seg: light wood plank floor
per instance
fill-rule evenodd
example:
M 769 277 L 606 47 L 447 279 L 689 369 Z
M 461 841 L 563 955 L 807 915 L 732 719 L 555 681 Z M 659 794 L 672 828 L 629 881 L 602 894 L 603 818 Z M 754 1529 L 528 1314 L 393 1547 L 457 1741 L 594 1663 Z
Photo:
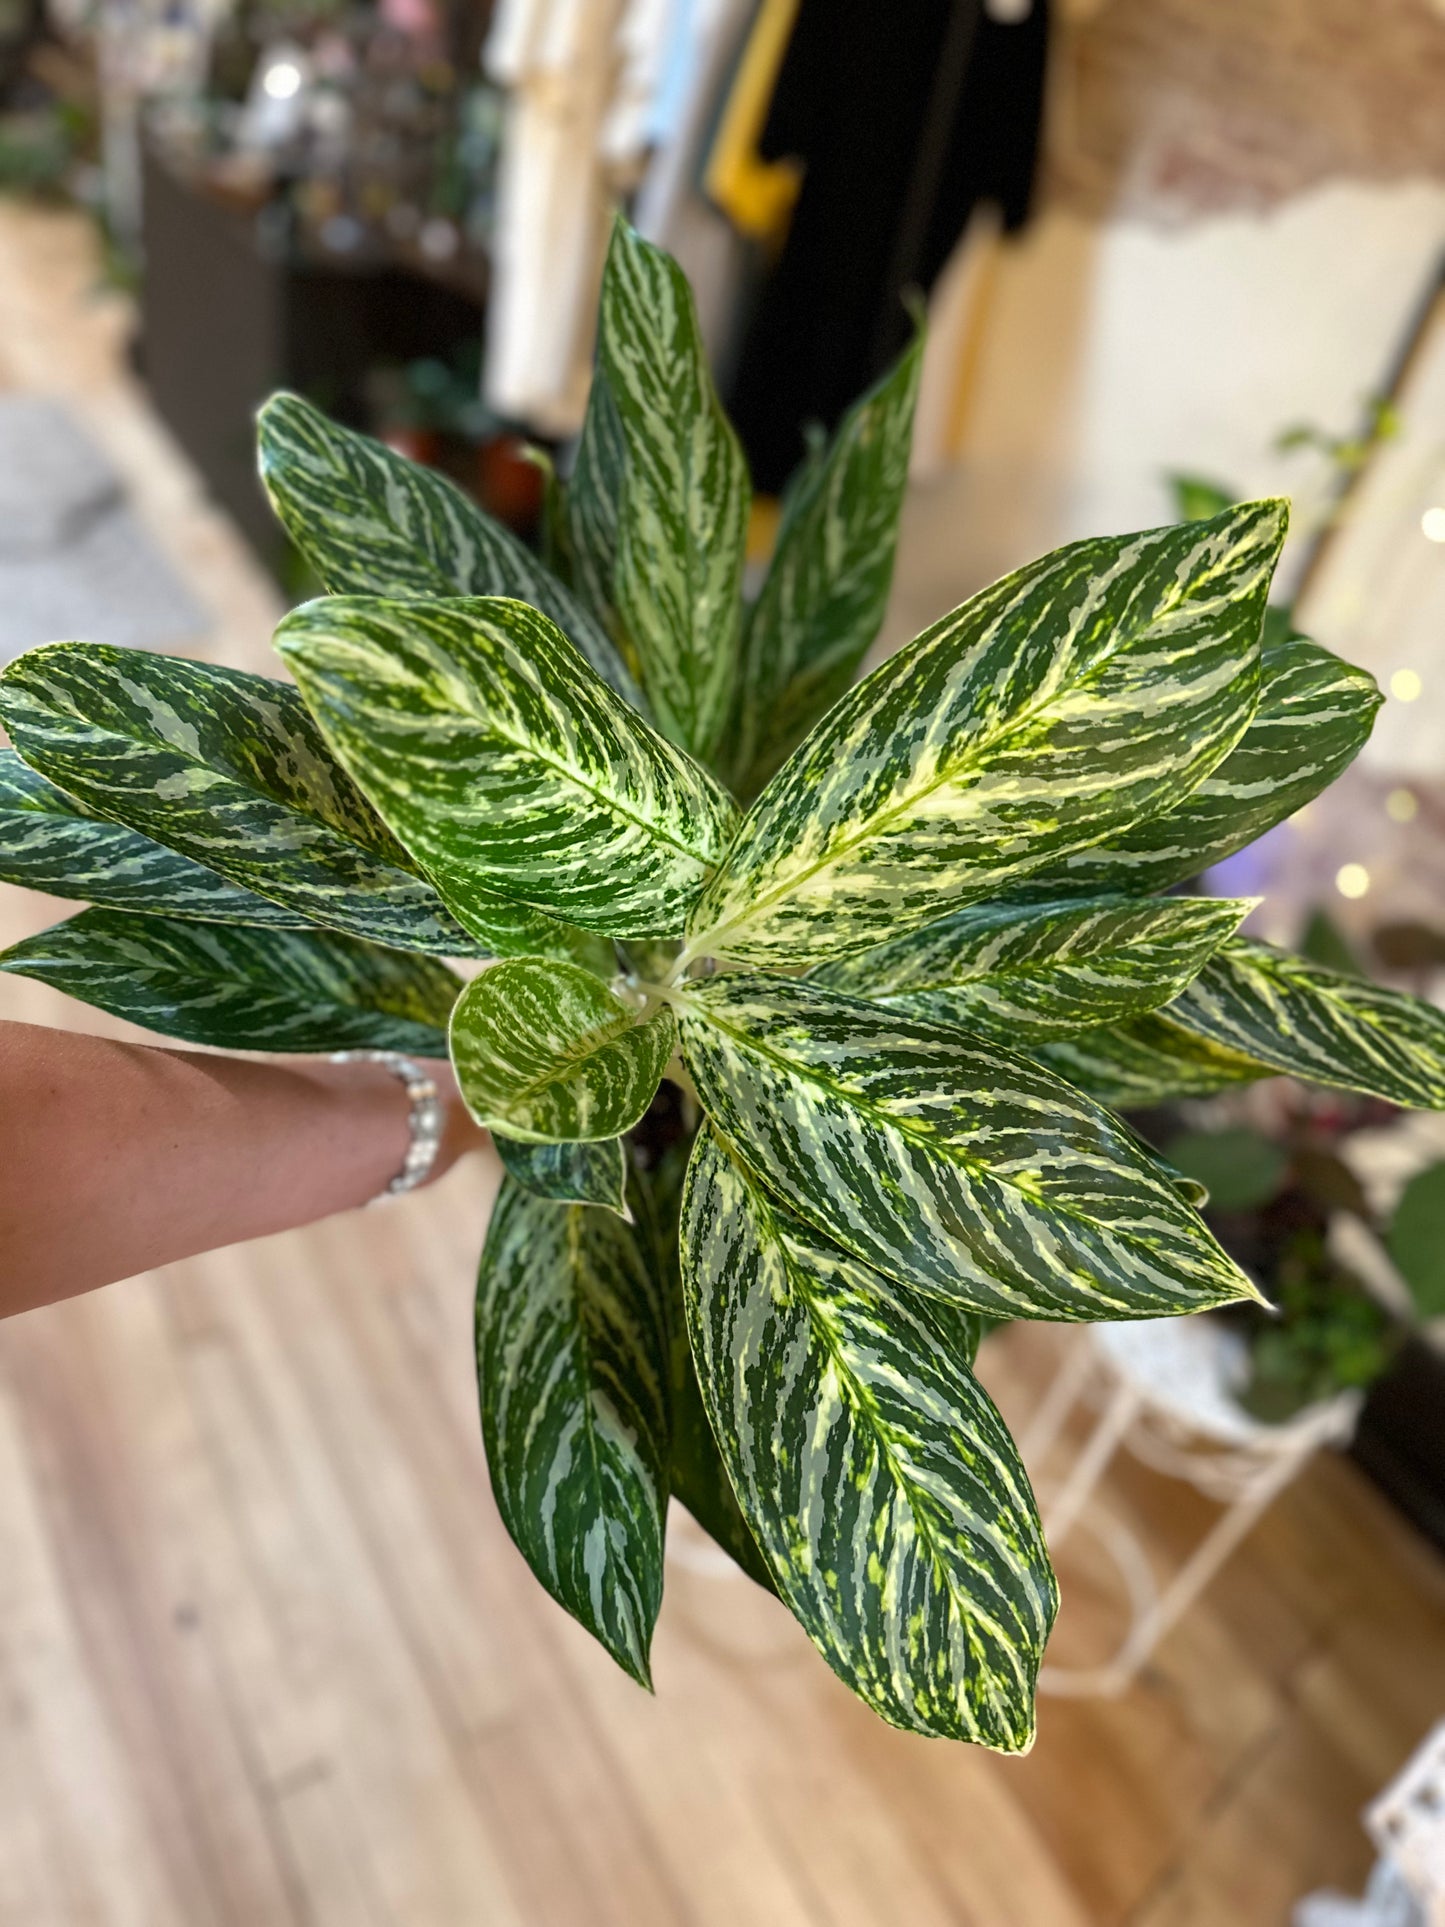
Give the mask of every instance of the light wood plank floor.
M 1323 1459 L 1279 1504 L 1127 1697 L 1111 1703 L 1045 1702 L 1034 1754 L 1012 1762 L 891 1733 L 851 1700 L 772 1601 L 707 1571 L 694 1539 L 672 1561 L 656 1652 L 657 1698 L 639 1693 L 541 1594 L 502 1534 L 485 1481 L 469 1358 L 469 1291 L 489 1200 L 480 1172 L 462 1166 L 434 1191 L 400 1206 L 195 1261 L 0 1327 L 0 1927 L 783 1927 L 1092 1927 L 1274 1927 L 1312 1885 L 1359 1886 L 1370 1858 L 1356 1815 L 1445 1706 L 1442 1566 L 1345 1462 Z M 195 652 L 258 666 L 276 602 L 119 369 L 124 308 L 92 291 L 93 261 L 78 221 L 0 208 L 0 383 L 66 395 L 123 467 L 141 512 L 217 619 Z M 1143 1521 L 1162 1556 L 1179 1553 L 1209 1517 L 1198 1497 L 1127 1465 L 1110 1482 L 1111 1499 Z M 1050 1366 L 1055 1334 L 1010 1332 L 985 1353 L 985 1374 L 1007 1412 L 1022 1414 Z M 1070 1560 L 1059 1657 L 1101 1653 L 1112 1601 Z M 38 987 L 2 980 L 0 1016 L 120 1030 Z M 58 906 L 12 890 L 0 893 L 0 937 L 43 926 Z

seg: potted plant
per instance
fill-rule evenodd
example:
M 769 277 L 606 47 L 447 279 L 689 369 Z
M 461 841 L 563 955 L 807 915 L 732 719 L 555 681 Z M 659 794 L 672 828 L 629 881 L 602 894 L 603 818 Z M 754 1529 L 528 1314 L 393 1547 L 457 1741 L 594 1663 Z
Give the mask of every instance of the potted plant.
M 917 343 L 809 458 L 788 493 L 773 562 L 752 601 L 741 593 L 750 480 L 708 376 L 685 283 L 673 263 L 619 223 L 606 266 L 597 375 L 574 470 L 553 493 L 540 561 L 446 483 L 283 395 L 261 414 L 261 469 L 281 519 L 330 592 L 287 615 L 275 638 L 295 686 L 159 656 L 61 642 L 24 655 L 0 678 L 0 711 L 12 740 L 0 813 L 3 875 L 93 904 L 0 961 L 179 1038 L 243 1048 L 444 1050 L 509 1169 L 480 1259 L 476 1328 L 482 1427 L 501 1516 L 543 1585 L 645 1683 L 670 1492 L 794 1612 L 829 1665 L 888 1721 L 1013 1752 L 1027 1747 L 1056 1588 L 1024 1466 L 971 1366 L 985 1318 L 1124 1319 L 1195 1311 L 1258 1296 L 1195 1209 L 1203 1194 L 1105 1107 L 1138 1092 L 1210 1089 L 1283 1070 L 1426 1107 L 1445 1102 L 1445 1018 L 1428 1006 L 1236 936 L 1246 905 L 1162 894 L 1300 807 L 1356 754 L 1379 699 L 1369 678 L 1294 635 L 1260 643 L 1266 595 L 1287 522 L 1280 502 L 1246 504 L 1193 524 L 1072 544 L 986 589 L 853 686 L 887 598 L 919 368 Z M 465 985 L 443 958 L 497 959 Z

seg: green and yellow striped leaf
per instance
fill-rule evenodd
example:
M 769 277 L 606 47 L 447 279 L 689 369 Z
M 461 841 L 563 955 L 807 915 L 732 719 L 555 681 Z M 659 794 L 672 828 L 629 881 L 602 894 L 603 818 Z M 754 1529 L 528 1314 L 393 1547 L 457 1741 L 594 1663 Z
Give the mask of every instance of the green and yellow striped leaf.
M 1258 1294 L 1116 1118 L 1041 1068 L 962 1032 L 782 978 L 721 976 L 689 985 L 677 998 L 684 1059 L 704 1107 L 725 1139 L 802 1217 L 868 1264 L 899 1281 L 993 1316 L 1112 1321 L 1190 1311 Z
M 0 881 L 117 910 L 291 929 L 310 927 L 308 920 L 223 878 L 147 837 L 100 817 L 29 768 L 13 750 L 0 749 Z
M 592 1633 L 635 1680 L 650 1686 L 649 1647 L 662 1595 L 668 1444 L 668 1355 L 665 1310 L 649 1237 L 612 1211 L 547 1202 L 508 1179 L 503 1183 L 480 1264 L 476 1306 L 476 1342 L 482 1426 L 493 1490 L 507 1530 L 544 1588 Z
M 705 1127 L 694 1152 L 683 1204 L 683 1264 L 687 1311 L 702 1393 L 728 1472 L 780 1592 L 832 1669 L 882 1718 L 906 1730 L 972 1741 L 1007 1753 L 1027 1750 L 1034 1736 L 1034 1683 L 1057 1607 L 1057 1590 L 1026 1473 L 1008 1431 L 973 1375 L 941 1335 L 927 1301 L 908 1297 L 784 1210 Z
M 1100 1103 L 1117 1110 L 1146 1109 L 1182 1098 L 1210 1096 L 1270 1073 L 1253 1061 L 1217 1048 L 1189 1034 L 1160 1012 L 1031 1046 L 1030 1054 L 1041 1064 Z M 1198 1204 L 1182 1174 L 1173 1174 L 1156 1155 L 1155 1160 L 1185 1197 Z
M 1144 1108 L 1178 1098 L 1213 1094 L 1234 1085 L 1280 1074 L 1377 1097 L 1408 1107 L 1445 1110 L 1445 1013 L 1419 999 L 1246 938 L 1232 937 L 1225 942 L 1181 995 L 1149 1017 L 1034 1047 L 1032 1055 L 1100 1100 L 1120 1108 Z
M 676 263 L 618 219 L 614 227 L 602 285 L 598 354 L 623 442 L 625 486 L 617 527 L 613 589 L 620 635 L 638 663 L 653 713 L 664 734 L 704 760 L 714 751 L 730 717 L 738 659 L 742 577 L 751 489 L 744 455 L 714 391 L 687 283 Z
M 736 1496 L 706 1412 L 685 1328 L 677 1354 L 672 1396 L 673 1432 L 670 1463 L 671 1495 L 685 1507 L 694 1520 L 747 1575 L 769 1592 L 778 1592 L 770 1567 L 759 1547 Z
M 645 1200 L 658 1255 L 658 1267 L 665 1286 L 671 1357 L 672 1432 L 669 1489 L 693 1519 L 749 1576 L 768 1591 L 775 1591 L 770 1571 L 745 1520 L 721 1458 L 699 1391 L 687 1328 L 678 1244 L 682 1192 L 693 1139 L 686 1137 L 671 1145 L 653 1170 L 637 1173 L 638 1194 Z
M 491 519 L 448 479 L 335 422 L 293 393 L 272 395 L 258 416 L 259 471 L 278 519 L 329 592 L 347 594 L 510 597 L 528 603 L 551 618 L 606 683 L 637 707 L 642 696 L 605 631 L 571 592 L 512 533 Z
M 1289 635 L 1264 647 L 1261 658 L 1262 681 L 1258 708 L 1242 739 L 1218 766 L 1183 802 L 1097 847 L 1080 852 L 1028 880 L 1016 894 L 1032 898 L 1092 896 L 1118 890 L 1136 895 L 1163 889 L 1224 860 L 1303 807 L 1343 773 L 1368 738 L 1382 698 L 1371 676 L 1303 637 Z
M 642 1018 L 587 970 L 570 964 L 520 959 L 498 964 L 473 979 L 456 1005 L 451 1026 L 451 1052 L 462 1096 L 477 1123 L 527 1143 L 614 1139 L 638 1121 L 652 1100 L 676 1042 L 672 1013 L 663 1007 Z
M 604 368 L 599 363 L 594 372 L 573 469 L 563 496 L 562 528 L 573 588 L 609 635 L 620 632 L 615 595 L 619 518 L 625 482 L 626 446 L 621 423 Z M 635 676 L 638 667 L 635 658 L 630 665 Z
M 574 925 L 621 938 L 674 935 L 726 844 L 735 817 L 730 799 L 701 766 L 662 737 L 607 687 L 548 618 L 514 601 L 479 599 L 389 601 L 332 596 L 308 603 L 284 618 L 275 640 L 336 755 L 463 922 L 471 922 L 474 900 L 499 894 Z
M 462 956 L 477 950 L 332 756 L 296 691 L 286 684 L 176 657 L 101 645 L 55 642 L 22 655 L 0 675 L 0 715 L 24 761 L 95 813 L 153 840 L 306 920 L 399 948 Z
M 1211 1049 L 1254 1062 L 1258 1075 L 1281 1073 L 1423 1109 L 1445 1109 L 1445 1012 L 1417 998 L 1245 938 L 1232 938 L 1218 951 L 1192 985 L 1159 1015 L 1161 1020 Z
M 200 922 L 96 908 L 87 910 L 0 953 L 0 970 L 39 980 L 91 1005 L 163 1035 L 223 1049 L 306 1053 L 358 1048 L 388 1049 L 426 1057 L 445 1057 L 449 1014 L 461 981 L 442 964 L 320 930 L 294 931 Z
M 1152 900 L 1112 897 L 1078 903 L 971 906 L 887 944 L 835 960 L 810 973 L 813 983 L 936 1022 L 963 1025 L 1011 1049 L 1027 1050 L 1033 1043 L 1110 1023 L 1155 1009 L 1178 995 L 1253 907 L 1252 902 L 1185 897 Z
M 1253 713 L 1257 694 L 1259 622 L 1288 519 L 1284 503 L 1264 501 L 1199 524 L 1073 544 L 997 583 L 904 648 L 840 701 L 773 779 L 745 818 L 727 860 L 694 908 L 687 927 L 692 955 L 789 967 L 868 946 L 935 920 L 940 911 L 999 894 L 1024 876 L 1115 835 L 1195 787 L 1235 745 Z
M 533 1195 L 559 1203 L 587 1204 L 607 1208 L 630 1220 L 631 1213 L 627 1200 L 627 1159 L 620 1137 L 591 1142 L 532 1143 L 509 1138 L 495 1131 L 492 1142 L 507 1173 Z
M 743 796 L 754 796 L 828 707 L 847 689 L 882 623 L 891 583 L 899 520 L 906 481 L 923 346 L 921 331 L 892 370 L 846 413 L 825 453 L 805 464 L 787 493 L 774 555 L 760 594 L 744 619 L 737 703 L 726 756 Z

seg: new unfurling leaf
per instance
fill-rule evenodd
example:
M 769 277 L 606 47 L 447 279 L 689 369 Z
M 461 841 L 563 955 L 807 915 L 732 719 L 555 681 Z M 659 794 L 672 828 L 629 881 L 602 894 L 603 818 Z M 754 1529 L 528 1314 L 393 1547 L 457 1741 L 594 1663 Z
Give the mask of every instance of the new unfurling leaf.
M 642 1018 L 585 969 L 571 965 L 519 959 L 496 965 L 471 982 L 453 1011 L 451 1049 L 463 1098 L 479 1123 L 525 1142 L 596 1141 L 613 1139 L 636 1124 L 654 1095 L 674 1046 L 675 1028 L 671 1012 L 663 1007 Z

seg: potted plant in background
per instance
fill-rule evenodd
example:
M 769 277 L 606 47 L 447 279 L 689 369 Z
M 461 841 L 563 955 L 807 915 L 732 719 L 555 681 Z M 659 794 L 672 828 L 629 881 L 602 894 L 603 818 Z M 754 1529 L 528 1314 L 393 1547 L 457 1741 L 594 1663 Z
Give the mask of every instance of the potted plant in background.
M 1204 1193 L 1105 1106 L 1214 1090 L 1283 1071 L 1414 1105 L 1445 1104 L 1445 1018 L 1427 1005 L 1237 936 L 1247 904 L 1163 894 L 1265 831 L 1332 780 L 1365 740 L 1378 699 L 1371 680 L 1296 635 L 1260 636 L 1286 515 L 1279 502 L 1248 503 L 1194 524 L 1073 544 L 994 584 L 851 687 L 887 600 L 917 382 L 918 344 L 810 456 L 788 493 L 773 561 L 754 600 L 741 594 L 750 481 L 708 376 L 685 283 L 674 264 L 619 223 L 607 262 L 595 387 L 571 479 L 553 489 L 541 561 L 446 483 L 283 395 L 262 412 L 261 469 L 281 519 L 329 592 L 285 617 L 276 642 L 296 685 L 71 642 L 35 649 L 0 678 L 0 710 L 14 745 L 0 769 L 0 874 L 93 905 L 0 961 L 175 1037 L 244 1049 L 445 1051 L 508 1168 L 481 1259 L 476 1324 L 483 1434 L 501 1515 L 540 1581 L 641 1681 L 661 1596 L 666 1500 L 674 1493 L 760 1583 L 774 1588 L 842 1679 L 895 1725 L 1016 1752 L 1033 1739 L 1035 1682 L 1057 1591 L 1022 1462 L 971 1366 L 986 1319 L 1140 1319 L 1253 1300 L 1257 1289 L 1197 1214 Z M 441 959 L 496 959 L 466 985 Z

